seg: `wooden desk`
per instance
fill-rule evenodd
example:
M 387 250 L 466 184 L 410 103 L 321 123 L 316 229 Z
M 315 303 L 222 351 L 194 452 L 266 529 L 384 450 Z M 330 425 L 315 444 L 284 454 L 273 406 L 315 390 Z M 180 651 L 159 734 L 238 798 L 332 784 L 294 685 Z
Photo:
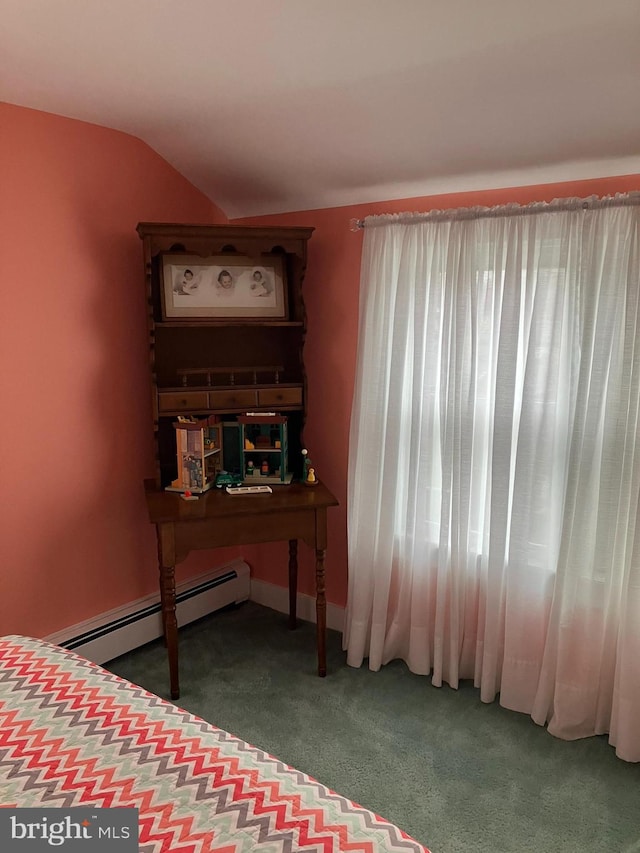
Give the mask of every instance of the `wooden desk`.
M 326 612 L 324 559 L 327 545 L 327 508 L 338 505 L 338 501 L 322 483 L 312 487 L 296 483 L 285 486 L 273 486 L 273 494 L 230 496 L 225 490 L 213 489 L 195 501 L 183 501 L 178 494 L 156 490 L 151 484 L 146 484 L 146 497 L 150 521 L 155 524 L 157 532 L 162 617 L 169 662 L 171 699 L 179 699 L 178 637 L 176 613 L 175 567 L 193 550 L 285 540 L 289 540 L 289 624 L 292 629 L 296 626 L 297 563 L 297 540 L 301 539 L 316 551 L 316 599 L 318 676 L 326 676 Z

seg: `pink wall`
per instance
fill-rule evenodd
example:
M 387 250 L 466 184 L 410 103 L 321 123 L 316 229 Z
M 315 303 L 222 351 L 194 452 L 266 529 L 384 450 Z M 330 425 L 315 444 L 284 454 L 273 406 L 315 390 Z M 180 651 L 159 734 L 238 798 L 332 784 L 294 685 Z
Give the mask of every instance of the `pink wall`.
M 349 229 L 350 219 L 375 214 L 500 204 L 514 202 L 524 204 L 534 201 L 548 201 L 558 197 L 601 195 L 640 189 L 640 175 L 625 177 L 434 196 L 241 220 L 249 224 L 265 223 L 316 227 L 309 245 L 309 259 L 304 288 L 308 317 L 308 331 L 305 354 L 309 385 L 309 406 L 305 440 L 317 468 L 318 475 L 334 492 L 340 501 L 340 508 L 330 511 L 329 548 L 327 555 L 327 600 L 338 605 L 346 604 L 347 585 L 346 490 L 349 425 L 354 379 L 358 316 L 358 299 L 362 232 L 352 233 Z M 250 563 L 255 577 L 285 586 L 286 546 L 259 546 L 244 553 Z M 313 562 L 309 553 L 301 559 L 300 590 L 309 594 L 314 590 Z M 301 556 L 308 550 L 302 545 Z
M 226 218 L 216 207 L 144 143 L 125 134 L 45 113 L 0 103 L 0 232 L 3 236 L 0 265 L 4 295 L 0 317 L 0 372 L 2 393 L 0 487 L 2 494 L 0 548 L 3 588 L 0 598 L 0 633 L 28 633 L 41 637 L 157 590 L 155 536 L 145 514 L 142 481 L 153 473 L 150 405 L 142 244 L 135 230 L 138 221 L 222 222 Z M 200 555 L 182 568 L 181 578 L 211 566 L 211 555 Z
M 0 557 L 4 584 L 0 604 L 0 633 L 47 635 L 157 590 L 154 530 L 146 519 L 141 480 L 152 473 L 151 417 L 141 243 L 134 229 L 138 221 L 224 222 L 225 215 L 144 143 L 125 134 L 40 112 L 0 103 L 0 159 L 3 304 L 0 313 L 0 373 L 4 404 L 0 426 L 0 487 L 2 494 Z M 640 188 L 640 176 L 404 200 L 267 217 L 253 221 L 314 226 L 305 290 L 309 321 L 306 351 L 310 401 L 306 438 L 320 477 L 334 490 L 342 505 L 330 513 L 330 539 L 327 566 L 327 598 L 343 606 L 347 591 L 346 484 L 349 421 L 354 378 L 362 233 L 350 233 L 348 220 L 376 213 L 551 199 L 558 196 L 601 194 Z M 281 544 L 245 550 L 255 577 L 286 586 L 287 545 Z M 233 552 L 193 554 L 179 569 L 179 581 L 222 562 Z M 314 593 L 313 558 L 302 545 L 300 591 Z

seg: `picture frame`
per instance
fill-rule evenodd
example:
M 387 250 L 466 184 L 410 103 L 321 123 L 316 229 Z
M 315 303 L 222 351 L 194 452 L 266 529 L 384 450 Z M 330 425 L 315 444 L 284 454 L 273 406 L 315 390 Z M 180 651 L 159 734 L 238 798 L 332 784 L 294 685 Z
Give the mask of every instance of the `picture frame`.
M 162 276 L 161 299 L 162 319 L 169 320 L 242 319 L 246 320 L 287 319 L 287 291 L 283 258 L 279 255 L 262 255 L 255 257 L 240 255 L 220 255 L 205 257 L 183 254 L 163 254 L 162 259 Z

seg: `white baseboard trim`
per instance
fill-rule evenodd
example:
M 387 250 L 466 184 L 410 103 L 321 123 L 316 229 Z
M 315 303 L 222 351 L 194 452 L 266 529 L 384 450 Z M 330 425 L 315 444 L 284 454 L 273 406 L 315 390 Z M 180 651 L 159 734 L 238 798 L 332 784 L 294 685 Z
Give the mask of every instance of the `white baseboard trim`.
M 159 593 L 155 593 L 77 624 L 45 637 L 47 641 L 75 651 L 94 662 L 102 664 L 162 636 L 162 622 Z M 234 603 L 238 604 L 248 599 L 250 591 L 250 568 L 244 560 L 237 559 L 176 585 L 176 612 L 178 625 L 185 625 L 219 609 Z
M 250 600 L 262 605 L 283 613 L 289 613 L 289 595 L 288 588 L 260 580 L 252 579 L 251 583 Z M 301 620 L 316 623 L 316 603 L 314 597 L 306 594 L 298 593 L 297 598 L 297 615 Z M 328 602 L 327 607 L 327 627 L 342 633 L 344 625 L 345 608 Z
M 159 593 L 154 593 L 45 637 L 48 642 L 70 649 L 98 664 L 103 664 L 162 636 L 162 621 L 160 608 Z M 288 613 L 289 605 L 288 588 L 260 580 L 250 579 L 250 567 L 243 559 L 235 559 L 198 576 L 176 585 L 176 610 L 178 625 L 185 625 L 233 603 L 238 604 L 249 599 L 259 604 L 283 613 Z M 315 598 L 305 594 L 297 593 L 297 617 L 314 624 L 316 620 Z M 328 603 L 327 608 L 327 627 L 342 633 L 344 620 L 344 608 Z

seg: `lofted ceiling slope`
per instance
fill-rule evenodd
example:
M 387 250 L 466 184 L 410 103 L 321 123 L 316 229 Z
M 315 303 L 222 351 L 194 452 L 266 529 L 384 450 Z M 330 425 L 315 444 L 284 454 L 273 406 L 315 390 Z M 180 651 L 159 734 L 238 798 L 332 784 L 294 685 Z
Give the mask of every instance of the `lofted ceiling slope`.
M 640 173 L 640 4 L 633 0 L 411 0 L 3 0 L 0 39 L 0 100 L 104 125 L 140 137 L 232 217 L 327 207 L 459 190 Z

